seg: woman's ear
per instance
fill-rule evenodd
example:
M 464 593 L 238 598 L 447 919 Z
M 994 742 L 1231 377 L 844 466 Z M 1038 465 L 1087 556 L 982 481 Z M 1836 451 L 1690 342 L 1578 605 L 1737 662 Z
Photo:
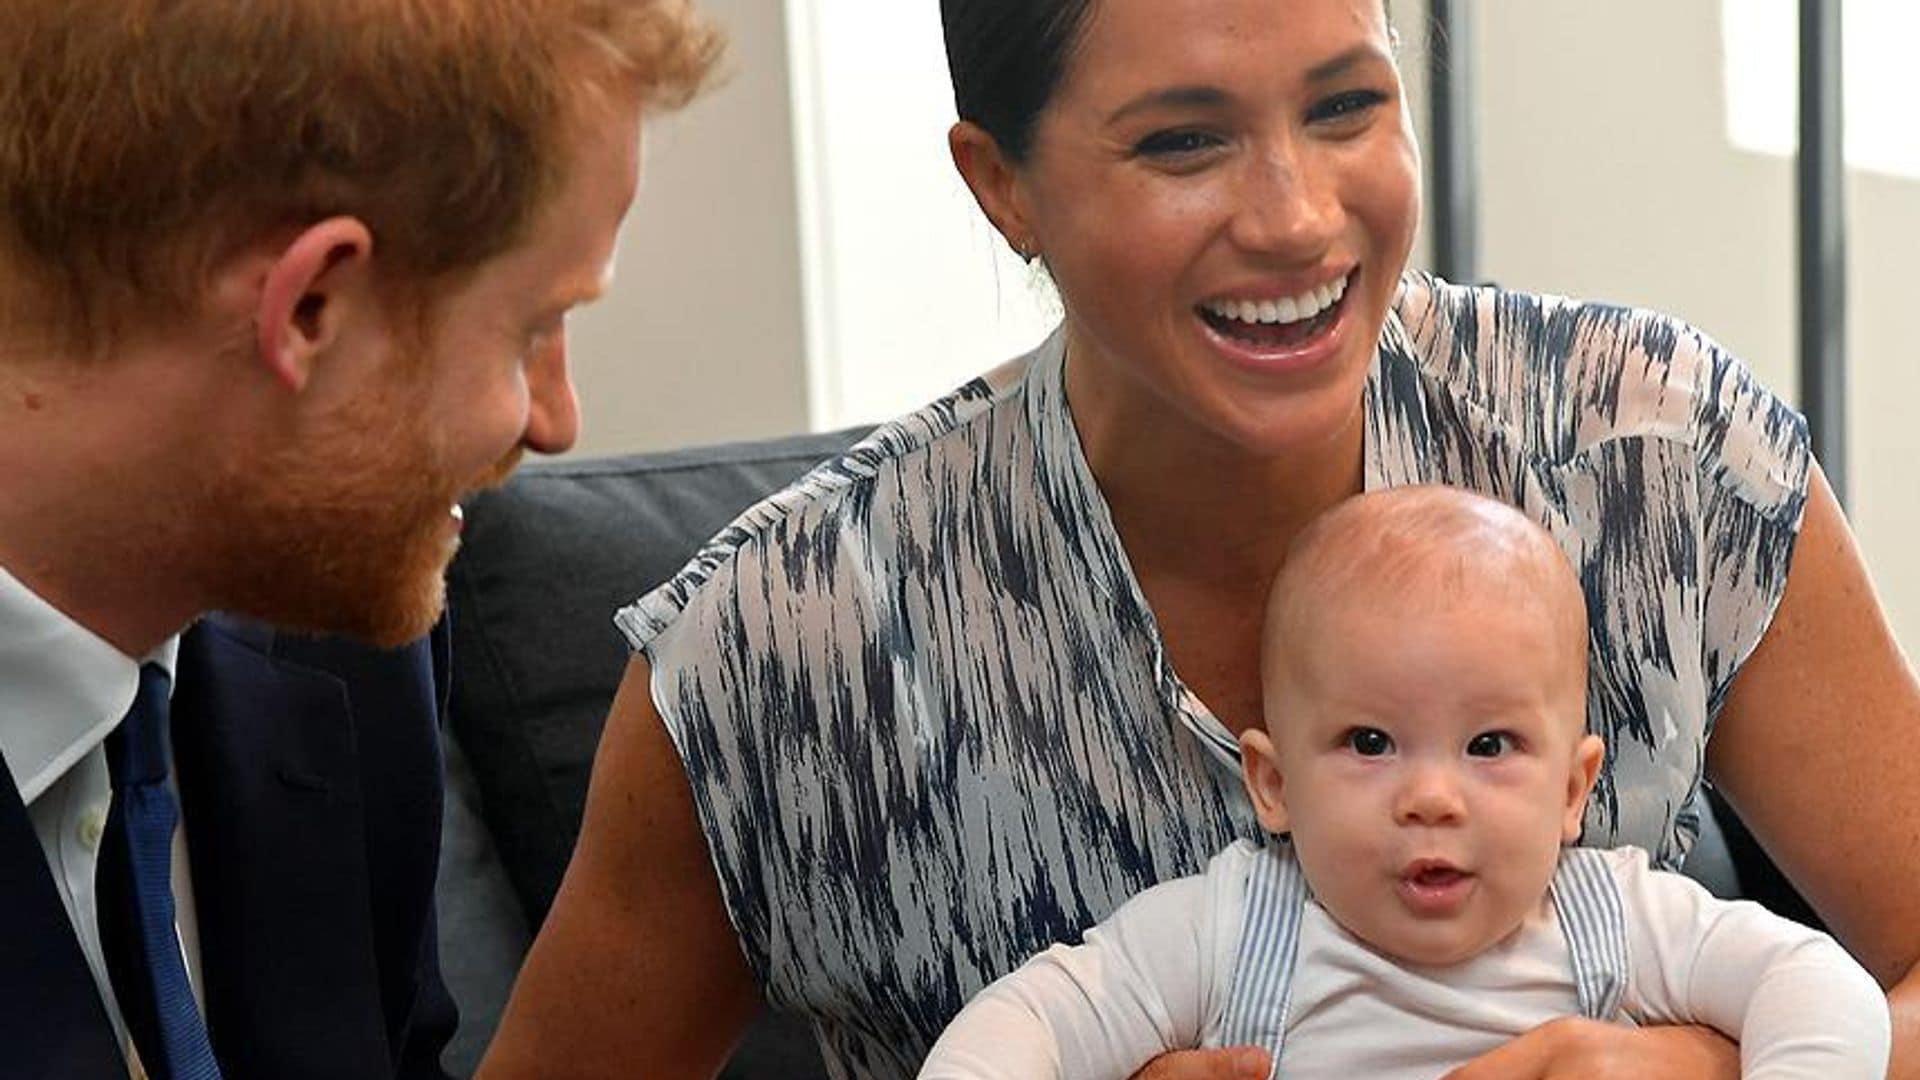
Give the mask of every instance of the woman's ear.
M 1586 733 L 1576 745 L 1569 775 L 1566 805 L 1563 818 L 1563 843 L 1577 843 L 1582 831 L 1585 808 L 1604 758 L 1604 744 L 1598 736 Z
M 1028 261 L 1040 254 L 1040 243 L 1031 230 L 1030 218 L 1020 190 L 1018 171 L 1002 152 L 997 142 L 986 130 L 969 121 L 959 121 L 949 131 L 949 147 L 955 166 L 983 212 L 1017 255 Z
M 373 239 L 367 225 L 352 217 L 334 217 L 309 226 L 277 253 L 268 269 L 254 311 L 257 356 L 285 386 L 297 392 L 305 387 L 318 358 L 339 340 L 348 321 L 357 317 L 382 317 L 372 280 Z
M 1242 776 L 1244 784 L 1262 827 L 1271 834 L 1279 835 L 1290 831 L 1290 820 L 1284 798 L 1284 780 L 1270 734 L 1259 726 L 1245 730 L 1240 736 Z

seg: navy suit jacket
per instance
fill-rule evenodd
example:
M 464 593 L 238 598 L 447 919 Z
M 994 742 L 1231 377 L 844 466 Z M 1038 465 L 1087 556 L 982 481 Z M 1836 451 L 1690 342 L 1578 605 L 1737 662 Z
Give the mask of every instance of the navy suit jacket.
M 225 1079 L 444 1080 L 438 1056 L 455 1029 L 456 1013 L 440 977 L 433 903 L 441 823 L 442 770 L 437 728 L 448 678 L 446 627 L 405 649 L 384 653 L 337 640 L 293 637 L 231 618 L 208 617 L 182 637 L 170 721 L 191 865 L 209 1031 Z M 0 1002 L 0 1077 L 114 1078 L 127 1075 L 106 1014 L 11 776 L 0 770 Z

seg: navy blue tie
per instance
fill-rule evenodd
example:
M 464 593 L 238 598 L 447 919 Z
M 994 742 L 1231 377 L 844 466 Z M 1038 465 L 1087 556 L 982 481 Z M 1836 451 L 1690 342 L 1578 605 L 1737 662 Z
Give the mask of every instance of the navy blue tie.
M 166 785 L 168 770 L 166 734 L 170 679 L 161 667 L 149 663 L 141 667 L 138 693 L 127 717 L 105 743 L 113 795 L 101 852 L 96 889 L 104 951 L 117 1002 L 144 1067 L 152 1080 L 219 1080 L 220 1072 L 186 974 L 176 927 L 171 881 L 172 839 L 179 817 L 176 800 Z

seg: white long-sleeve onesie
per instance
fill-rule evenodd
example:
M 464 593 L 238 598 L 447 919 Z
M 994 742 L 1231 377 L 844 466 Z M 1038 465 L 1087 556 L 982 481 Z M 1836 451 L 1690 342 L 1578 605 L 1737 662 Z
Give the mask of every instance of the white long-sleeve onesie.
M 1087 934 L 1083 945 L 1054 947 L 982 991 L 942 1035 L 920 1073 L 921 1080 L 1123 1080 L 1165 1051 L 1217 1044 L 1243 928 L 1246 881 L 1255 859 L 1270 857 L 1243 841 L 1215 856 L 1204 874 L 1169 882 L 1139 894 Z M 1627 984 L 1618 1020 L 1637 1024 L 1702 1023 L 1740 1041 L 1744 1077 L 1774 1080 L 1878 1080 L 1885 1075 L 1891 1036 L 1887 1001 L 1871 977 L 1829 938 L 1746 902 L 1719 901 L 1684 876 L 1651 870 L 1643 851 L 1625 847 L 1604 857 L 1619 888 L 1627 923 Z M 1291 1080 L 1429 1080 L 1548 1020 L 1579 1013 L 1567 944 L 1548 896 L 1514 934 L 1471 960 L 1442 968 L 1422 968 L 1391 961 L 1350 935 L 1310 899 L 1303 914 L 1280 1075 Z

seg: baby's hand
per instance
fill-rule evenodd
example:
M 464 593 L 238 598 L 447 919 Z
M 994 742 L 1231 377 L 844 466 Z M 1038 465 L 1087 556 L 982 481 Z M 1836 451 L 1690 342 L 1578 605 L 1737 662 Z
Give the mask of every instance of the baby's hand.
M 1130 1080 L 1270 1080 L 1271 1058 L 1266 1050 L 1256 1047 L 1234 1047 L 1217 1049 L 1169 1052 L 1156 1058 L 1134 1075 Z

